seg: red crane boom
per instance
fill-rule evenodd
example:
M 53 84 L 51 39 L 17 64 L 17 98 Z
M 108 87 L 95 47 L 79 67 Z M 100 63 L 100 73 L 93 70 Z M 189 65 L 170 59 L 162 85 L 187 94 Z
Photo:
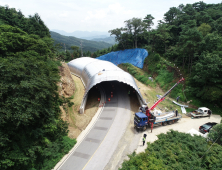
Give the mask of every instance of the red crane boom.
M 181 82 L 184 81 L 184 78 L 181 78 L 175 85 L 162 96 L 158 101 L 154 103 L 154 105 L 150 107 L 150 108 L 146 110 L 146 114 L 148 118 L 148 124 L 150 124 L 151 128 L 151 133 L 153 129 L 153 124 L 155 120 L 155 117 L 149 112 L 152 110 L 161 102 L 165 99 L 165 98 L 171 91 L 172 90 Z
M 149 108 L 148 111 L 153 110 L 159 103 L 165 99 L 165 98 L 171 91 L 172 90 L 181 82 L 184 81 L 184 78 L 181 78 L 175 85 L 162 96 L 158 101 L 154 103 L 154 105 Z

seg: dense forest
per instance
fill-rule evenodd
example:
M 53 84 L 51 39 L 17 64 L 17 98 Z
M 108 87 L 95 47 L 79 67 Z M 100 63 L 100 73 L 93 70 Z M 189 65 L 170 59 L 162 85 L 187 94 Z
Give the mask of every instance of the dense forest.
M 62 120 L 60 116 L 61 112 L 59 106 L 64 104 L 69 101 L 59 96 L 57 84 L 60 80 L 58 67 L 60 63 L 56 58 L 55 48 L 53 44 L 53 39 L 50 38 L 50 32 L 38 14 L 25 18 L 21 11 L 17 11 L 12 8 L 0 6 L 0 84 L 0 170 L 12 169 L 16 170 L 21 169 L 44 170 L 52 169 L 55 165 L 70 149 L 77 142 L 67 137 L 67 123 Z

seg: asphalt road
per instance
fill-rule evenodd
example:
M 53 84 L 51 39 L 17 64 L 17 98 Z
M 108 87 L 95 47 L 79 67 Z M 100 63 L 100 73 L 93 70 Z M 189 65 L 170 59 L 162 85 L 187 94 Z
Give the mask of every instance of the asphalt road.
M 104 169 L 109 161 L 117 146 L 119 141 L 124 133 L 128 124 L 130 120 L 130 102 L 128 97 L 127 92 L 126 86 L 121 83 L 115 82 L 106 82 L 101 84 L 105 91 L 106 99 L 110 98 L 111 100 L 107 101 L 102 112 L 93 127 L 85 137 L 84 139 L 71 155 L 68 157 L 58 169 L 61 170 L 94 170 L 92 169 L 100 170 Z M 113 97 L 111 98 L 111 90 L 113 93 Z

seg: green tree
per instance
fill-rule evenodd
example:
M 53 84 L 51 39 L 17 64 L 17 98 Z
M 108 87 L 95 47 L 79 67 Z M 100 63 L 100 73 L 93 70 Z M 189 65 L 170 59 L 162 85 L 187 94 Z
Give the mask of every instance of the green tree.
M 200 31 L 204 37 L 211 31 L 211 26 L 205 23 L 202 23 L 201 26 L 198 27 L 198 31 Z
M 168 44 L 170 39 L 171 39 L 170 33 L 169 32 L 170 28 L 166 26 L 168 25 L 165 24 L 159 24 L 157 30 L 158 34 L 156 34 L 157 38 L 164 44 L 164 52 L 166 53 L 167 48 L 167 44 Z
M 80 54 L 79 47 L 77 46 L 71 46 L 71 48 L 73 51 L 73 58 L 71 59 L 79 58 Z
M 194 75 L 192 80 L 195 87 L 193 87 L 194 93 L 195 93 L 197 97 L 201 97 L 203 99 L 220 103 L 221 102 L 222 94 L 222 85 L 222 71 L 221 73 L 222 67 L 222 59 L 217 54 L 207 53 L 203 53 L 200 57 L 198 61 L 195 65 Z
M 139 34 L 143 32 L 146 25 L 145 24 L 142 20 L 143 19 L 137 18 L 134 18 L 124 21 L 125 23 L 125 27 L 128 33 L 129 34 L 133 36 L 135 44 L 135 48 L 137 48 L 137 38 Z
M 143 20 L 144 24 L 145 22 L 145 27 L 149 32 L 151 30 L 151 26 L 153 26 L 154 25 L 153 20 L 154 19 L 156 19 L 150 14 L 148 14 Z
M 208 135 L 207 136 L 208 140 L 210 140 L 210 141 L 218 143 L 220 145 L 222 145 L 222 123 L 215 125 L 210 131 Z
M 190 20 L 187 24 L 182 26 L 182 30 L 180 38 L 180 42 L 182 46 L 182 51 L 189 56 L 188 67 L 190 73 L 191 75 L 192 70 L 193 60 L 195 56 L 196 53 L 198 53 L 199 46 L 203 38 L 201 33 L 197 30 L 196 25 L 196 21 L 194 20 Z
M 115 40 L 120 43 L 121 43 L 124 49 L 125 49 L 125 40 L 126 36 L 123 36 L 123 31 L 125 31 L 125 29 L 123 28 L 117 28 L 115 29 L 107 31 L 111 34 L 109 35 L 115 35 Z
M 0 169 L 4 170 L 9 169 L 40 169 L 47 165 L 50 170 L 68 149 L 75 144 L 75 140 L 72 140 L 69 144 L 64 141 L 67 134 L 67 124 L 60 117 L 61 112 L 59 106 L 63 104 L 63 100 L 59 98 L 57 84 L 60 80 L 58 68 L 59 62 L 54 59 L 54 53 L 52 52 L 53 42 L 49 37 L 40 38 L 38 35 L 30 35 L 18 28 L 7 25 L 0 25 L 0 78 L 0 136 Z
M 178 19 L 178 15 L 181 13 L 179 9 L 175 7 L 171 7 L 173 8 L 170 8 L 170 10 L 164 14 L 164 18 L 165 22 L 170 24 L 171 26 L 173 24 L 176 19 Z

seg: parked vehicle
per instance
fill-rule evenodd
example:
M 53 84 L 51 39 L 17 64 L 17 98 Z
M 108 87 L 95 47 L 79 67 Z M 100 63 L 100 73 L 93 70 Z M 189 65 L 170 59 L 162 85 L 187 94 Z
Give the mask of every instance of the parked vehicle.
M 209 109 L 205 107 L 202 107 L 198 108 L 198 110 L 196 110 L 192 112 L 191 111 L 191 116 L 196 117 L 194 118 L 209 116 L 212 114 L 212 111 Z
M 217 124 L 218 123 L 213 122 L 209 122 L 199 127 L 199 131 L 204 134 L 207 132 L 209 132 L 211 128 Z
M 182 116 L 178 114 L 177 117 L 174 112 L 169 112 L 159 115 L 154 115 L 154 113 L 152 111 L 157 105 L 165 99 L 165 98 L 170 92 L 173 89 L 182 81 L 185 79 L 183 78 L 180 80 L 168 91 L 156 102 L 155 102 L 153 106 L 149 108 L 148 107 L 147 105 L 142 105 L 139 110 L 140 110 L 139 112 L 135 113 L 134 122 L 134 128 L 136 128 L 138 130 L 144 130 L 148 128 L 146 127 L 151 127 L 151 131 L 152 133 L 153 125 L 155 124 L 164 125 L 171 124 L 178 121 L 178 120 L 182 118 Z

